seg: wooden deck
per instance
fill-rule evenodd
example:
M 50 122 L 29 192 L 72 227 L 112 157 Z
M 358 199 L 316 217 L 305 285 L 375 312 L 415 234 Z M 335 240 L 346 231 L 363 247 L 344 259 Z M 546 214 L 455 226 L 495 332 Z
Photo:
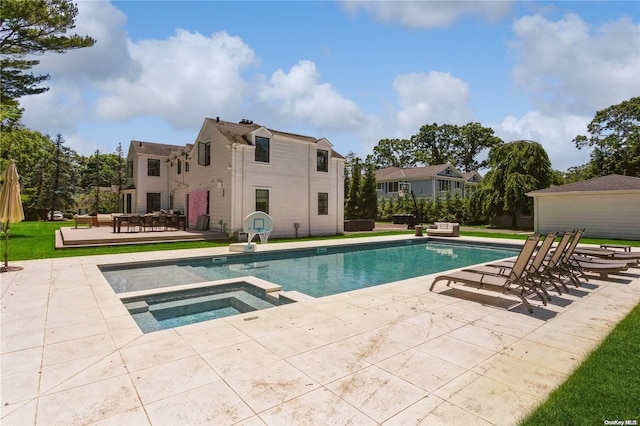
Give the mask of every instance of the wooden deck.
M 140 232 L 126 232 L 114 233 L 112 226 L 103 226 L 87 228 L 76 228 L 72 225 L 61 227 L 59 231 L 56 231 L 55 240 L 55 249 L 61 249 L 115 245 L 138 244 L 144 244 L 164 242 L 193 241 L 224 240 L 228 240 L 228 235 L 224 233 L 212 231 L 199 231 L 189 228 L 186 230 L 163 230 Z

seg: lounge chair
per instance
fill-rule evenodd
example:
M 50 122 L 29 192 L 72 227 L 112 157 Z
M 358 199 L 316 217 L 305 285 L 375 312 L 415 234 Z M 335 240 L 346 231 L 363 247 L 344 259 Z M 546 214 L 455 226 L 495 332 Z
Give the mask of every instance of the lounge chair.
M 574 251 L 575 254 L 580 255 L 605 259 L 624 261 L 634 261 L 637 265 L 640 261 L 640 252 L 624 252 L 601 248 L 593 247 L 576 247 Z
M 556 231 L 547 234 L 537 251 L 528 264 L 526 268 L 526 278 L 531 284 L 535 285 L 539 284 L 540 291 L 550 300 L 550 296 L 547 292 L 544 284 L 548 282 L 549 284 L 553 285 L 557 292 L 561 294 L 560 290 L 553 280 L 547 280 L 541 271 L 545 268 L 545 261 L 557 235 Z M 515 260 L 508 260 L 500 262 L 493 263 L 473 268 L 463 269 L 463 271 L 486 273 L 507 276 L 511 273 L 515 264 Z
M 590 262 L 585 262 L 578 260 L 573 256 L 576 247 L 584 232 L 584 228 L 575 232 L 571 242 L 563 254 L 559 269 L 572 276 L 576 279 L 573 281 L 579 283 L 578 276 L 582 277 L 588 280 L 584 273 L 587 272 L 597 273 L 603 278 L 608 278 L 608 274 L 618 273 L 627 270 L 628 268 L 627 264 L 623 262 L 606 264 Z
M 494 291 L 513 294 L 519 297 L 530 313 L 534 311 L 526 299 L 530 295 L 536 294 L 546 306 L 546 299 L 538 290 L 537 286 L 532 286 L 530 282 L 526 279 L 526 270 L 530 260 L 539 242 L 539 236 L 529 236 L 525 242 L 508 276 L 502 276 L 497 274 L 463 271 L 457 271 L 437 276 L 432 283 L 430 287 L 431 292 L 438 281 L 447 281 L 447 286 L 454 282 L 473 287 Z

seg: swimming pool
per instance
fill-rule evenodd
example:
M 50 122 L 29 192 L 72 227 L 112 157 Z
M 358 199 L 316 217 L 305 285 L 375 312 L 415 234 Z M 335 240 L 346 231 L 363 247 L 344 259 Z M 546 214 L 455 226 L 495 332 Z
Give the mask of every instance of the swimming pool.
M 426 239 L 417 239 L 378 243 L 371 243 L 266 252 L 232 254 L 225 256 L 202 257 L 169 262 L 136 263 L 99 266 L 103 274 L 117 293 L 121 293 L 225 279 L 253 276 L 280 285 L 284 291 L 296 291 L 315 297 L 325 296 L 434 273 L 474 264 L 488 262 L 516 255 L 516 250 L 504 247 L 477 246 L 454 243 L 444 243 Z

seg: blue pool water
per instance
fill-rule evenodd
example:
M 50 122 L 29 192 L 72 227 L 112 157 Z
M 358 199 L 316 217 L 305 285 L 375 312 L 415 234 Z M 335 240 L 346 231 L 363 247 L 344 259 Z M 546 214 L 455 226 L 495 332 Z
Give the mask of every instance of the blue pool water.
M 102 266 L 101 270 L 114 289 L 118 293 L 248 276 L 254 276 L 282 286 L 283 290 L 301 292 L 314 297 L 319 297 L 443 271 L 474 264 L 488 262 L 516 255 L 517 251 L 507 248 L 474 246 L 452 243 L 448 244 L 422 240 L 403 240 L 390 243 L 379 243 L 260 253 L 249 253 L 148 264 L 129 264 Z

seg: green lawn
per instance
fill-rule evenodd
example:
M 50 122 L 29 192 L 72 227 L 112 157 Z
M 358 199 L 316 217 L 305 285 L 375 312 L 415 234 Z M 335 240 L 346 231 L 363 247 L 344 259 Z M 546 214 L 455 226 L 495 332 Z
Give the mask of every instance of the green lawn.
M 230 241 L 201 241 L 143 244 L 98 247 L 55 250 L 55 231 L 64 226 L 73 226 L 73 222 L 18 222 L 10 225 L 9 242 L 9 261 L 96 255 L 169 250 L 213 247 L 229 245 Z M 357 233 L 341 236 L 321 237 L 325 239 L 352 238 L 366 236 L 405 234 L 412 231 L 393 231 L 391 232 Z M 306 241 L 321 238 L 319 237 L 312 238 L 286 239 L 269 239 L 271 243 L 294 241 Z M 2 259 L 4 259 L 4 232 L 2 238 Z
M 523 426 L 564 424 L 585 425 L 601 425 L 607 420 L 640 420 L 640 324 L 640 304 L 612 331 L 598 348 L 591 354 L 565 383 L 550 395 L 549 399 L 520 424 Z M 68 223 L 52 222 L 23 222 L 10 225 L 9 261 L 63 257 L 148 251 L 223 246 L 230 242 L 184 242 L 54 250 L 54 231 L 63 226 L 72 226 Z M 526 235 L 479 231 L 461 232 L 461 235 L 483 237 L 525 239 Z M 364 236 L 406 234 L 414 231 L 402 231 L 361 233 L 321 238 L 326 239 L 352 238 Z M 594 244 L 615 243 L 640 247 L 640 241 L 587 239 L 582 242 Z M 307 241 L 315 238 L 301 238 L 296 240 L 290 239 L 269 240 L 275 243 L 289 241 Z
M 634 420 L 640 422 L 640 305 L 637 305 L 627 317 L 623 319 L 596 350 L 592 352 L 571 376 L 558 389 L 551 393 L 547 401 L 522 422 L 520 426 L 542 426 L 563 424 L 578 425 L 604 425 L 605 420 L 616 421 Z M 638 423 L 626 423 L 630 425 Z
M 54 231 L 63 226 L 73 226 L 72 222 L 38 222 L 23 222 L 11 224 L 9 238 L 9 261 L 80 256 L 140 252 L 225 246 L 231 241 L 203 241 L 145 244 L 55 250 L 54 237 Z M 402 235 L 415 232 L 411 230 L 372 232 L 322 237 L 269 239 L 272 243 L 296 241 L 304 241 L 320 239 L 335 239 L 354 238 L 366 236 L 391 235 Z M 478 227 L 478 231 L 461 232 L 461 235 L 482 237 L 516 239 L 526 239 L 526 235 L 522 234 L 487 232 Z M 626 240 L 610 240 L 582 238 L 582 242 L 594 244 L 612 243 L 625 244 L 636 247 L 640 247 L 640 241 Z M 1 248 L 4 257 L 4 241 Z

